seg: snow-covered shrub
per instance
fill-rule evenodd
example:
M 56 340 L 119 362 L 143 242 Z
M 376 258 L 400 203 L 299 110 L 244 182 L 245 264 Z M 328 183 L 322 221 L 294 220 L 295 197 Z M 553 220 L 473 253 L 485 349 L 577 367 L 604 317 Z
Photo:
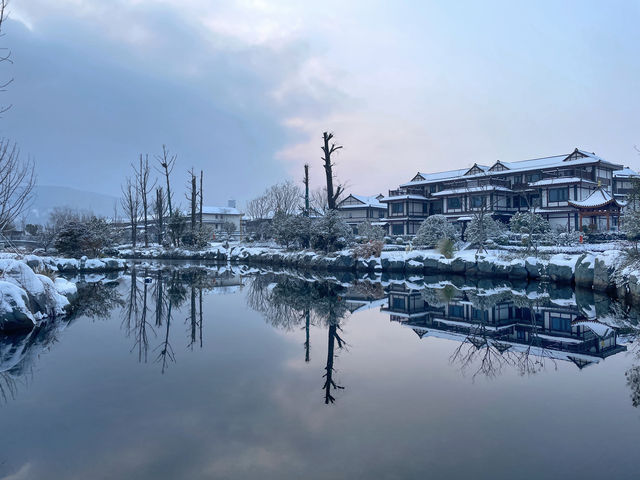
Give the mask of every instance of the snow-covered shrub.
M 444 257 L 448 259 L 452 258 L 455 251 L 455 241 L 450 238 L 442 238 L 438 243 L 438 250 Z
M 387 244 L 392 244 L 393 242 L 393 238 L 389 236 L 385 236 L 384 239 L 384 243 Z
M 559 226 L 552 237 L 553 241 L 556 246 L 575 246 L 579 244 L 579 239 L 581 234 L 579 231 L 575 231 L 567 232 L 567 229 L 565 227 Z
M 622 225 L 622 230 L 625 234 L 627 239 L 633 242 L 634 246 L 634 250 L 637 255 L 638 251 L 638 242 L 640 239 L 640 210 L 625 209 L 621 219 Z
M 373 240 L 366 243 L 362 243 L 355 246 L 353 250 L 353 256 L 356 258 L 361 258 L 380 257 L 383 249 L 384 243 L 380 240 Z
M 385 232 L 383 228 L 377 225 L 374 225 L 368 220 L 359 224 L 357 228 L 358 230 L 358 235 L 363 238 L 365 242 L 373 241 L 377 241 L 382 240 L 385 236 Z
M 186 232 L 187 228 L 187 217 L 180 210 L 176 209 L 168 219 L 168 228 L 171 240 L 177 245 L 180 241 Z
M 437 215 L 432 215 L 422 222 L 417 232 L 413 242 L 416 245 L 431 247 L 435 246 L 443 239 L 448 239 L 454 241 L 457 239 L 457 233 L 456 229 L 452 223 L 450 223 L 444 215 L 436 214 Z
M 404 243 L 404 239 L 400 236 L 399 236 L 395 238 L 395 244 L 399 245 L 403 245 Z
M 55 248 L 60 252 L 72 256 L 80 256 L 85 255 L 98 256 L 103 247 L 113 244 L 114 232 L 110 224 L 101 218 L 94 217 L 86 221 L 71 221 L 63 225 L 58 232 L 55 242 Z
M 486 214 L 484 215 L 474 215 L 467 228 L 466 233 L 467 240 L 472 244 L 481 248 L 486 246 L 489 241 L 493 241 L 505 233 L 503 225 L 495 220 L 490 215 Z
M 336 210 L 329 210 L 323 217 L 319 219 L 312 225 L 311 232 L 311 243 L 314 248 L 330 252 L 346 246 L 352 241 L 353 235 L 352 230 Z
M 279 244 L 283 245 L 287 248 L 292 245 L 297 244 L 302 247 L 308 246 L 311 230 L 311 223 L 309 218 L 301 215 L 290 215 L 279 212 L 275 214 L 271 223 L 271 233 L 273 237 Z
M 511 218 L 509 222 L 509 227 L 512 232 L 524 234 L 542 234 L 550 232 L 551 228 L 549 222 L 540 215 L 522 212 L 516 212 Z
M 189 231 L 182 235 L 181 240 L 182 244 L 194 248 L 203 248 L 207 246 L 214 236 L 213 231 L 210 226 L 204 225 L 202 227 L 198 226 L 196 228 L 193 232 Z

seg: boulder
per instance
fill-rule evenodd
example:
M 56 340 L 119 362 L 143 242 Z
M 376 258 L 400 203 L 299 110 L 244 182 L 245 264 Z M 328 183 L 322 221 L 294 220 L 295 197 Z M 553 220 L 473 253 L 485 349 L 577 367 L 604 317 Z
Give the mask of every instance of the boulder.
M 5 331 L 9 332 L 29 330 L 33 328 L 35 324 L 35 319 L 28 306 L 30 301 L 28 296 L 24 290 L 11 282 L 4 281 L 0 281 L 0 331 Z
M 571 283 L 574 278 L 574 271 L 577 258 L 568 255 L 560 254 L 551 256 L 547 268 L 547 273 L 554 282 L 561 283 Z
M 586 287 L 591 288 L 593 284 L 594 280 L 594 269 L 595 259 L 594 255 L 590 254 L 585 254 L 580 257 L 576 263 L 575 272 L 575 282 L 577 286 Z
M 538 258 L 534 257 L 528 257 L 525 261 L 525 269 L 527 272 L 529 278 L 537 279 L 543 276 L 545 272 L 544 271 L 544 265 L 540 262 Z
M 594 263 L 593 286 L 594 290 L 605 291 L 610 290 L 615 288 L 615 283 L 613 277 L 615 269 L 615 264 L 606 257 L 602 258 L 596 255 Z

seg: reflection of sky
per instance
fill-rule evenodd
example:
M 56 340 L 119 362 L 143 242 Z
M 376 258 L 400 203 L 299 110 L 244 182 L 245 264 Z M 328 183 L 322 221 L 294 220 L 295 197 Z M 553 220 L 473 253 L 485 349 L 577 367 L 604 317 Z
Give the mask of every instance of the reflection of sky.
M 637 88 L 638 3 L 621 1 L 613 9 L 607 2 L 387 2 L 377 1 L 327 2 L 184 0 L 119 0 L 113 3 L 96 0 L 23 0 L 11 3 L 12 17 L 2 42 L 13 49 L 15 65 L 2 67 L 0 76 L 13 75 L 16 81 L 2 97 L 15 106 L 2 118 L 2 134 L 18 140 L 24 153 L 35 155 L 42 184 L 77 186 L 117 195 L 125 168 L 141 152 L 158 153 L 163 142 L 180 154 L 180 175 L 190 167 L 204 168 L 209 201 L 221 203 L 231 196 L 243 201 L 284 176 L 299 180 L 304 162 L 312 163 L 312 183 L 320 185 L 319 148 L 321 131 L 332 128 L 345 147 L 338 157 L 338 175 L 360 193 L 373 194 L 408 180 L 416 171 L 449 168 L 570 152 L 576 145 L 618 162 L 638 165 L 632 146 L 638 142 L 637 116 L 640 106 Z
M 243 292 L 226 295 L 204 295 L 204 349 L 189 350 L 188 301 L 174 318 L 170 336 L 177 358 L 162 376 L 152 348 L 161 342 L 163 328 L 150 336 L 149 364 L 138 364 L 133 338 L 123 335 L 120 311 L 104 322 L 80 319 L 63 332 L 59 342 L 36 363 L 31 381 L 0 409 L 1 443 L 0 474 L 19 472 L 14 478 L 274 478 L 423 478 L 426 471 L 434 478 L 482 478 L 485 471 L 495 478 L 591 478 L 606 474 L 628 476 L 635 461 L 633 455 L 640 423 L 637 410 L 631 407 L 623 373 L 633 359 L 620 354 L 581 371 L 567 362 L 547 362 L 546 371 L 531 377 L 520 377 L 510 368 L 494 379 L 464 377 L 449 360 L 457 343 L 438 339 L 420 339 L 409 329 L 389 321 L 388 315 L 370 309 L 345 320 L 342 335 L 349 347 L 337 352 L 335 380 L 346 389 L 336 392 L 337 403 L 325 407 L 322 388 L 327 342 L 326 328 L 311 328 L 311 363 L 304 364 L 304 330 L 279 331 L 266 324 L 259 314 L 245 307 Z

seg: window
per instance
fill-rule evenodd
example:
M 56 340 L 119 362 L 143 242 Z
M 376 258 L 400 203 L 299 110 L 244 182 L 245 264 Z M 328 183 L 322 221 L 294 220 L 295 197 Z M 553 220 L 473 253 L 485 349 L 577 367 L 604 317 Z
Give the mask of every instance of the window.
M 395 214 L 402 214 L 403 212 L 403 204 L 401 203 L 393 203 L 392 205 L 391 203 L 392 209 L 392 213 Z
M 431 185 L 430 188 L 430 193 L 435 193 L 437 190 L 437 186 L 435 185 Z
M 458 196 L 453 198 L 448 198 L 447 201 L 447 207 L 449 210 L 454 209 L 460 209 L 461 207 L 461 200 Z
M 485 203 L 485 197 L 483 196 L 472 196 L 471 199 L 471 204 L 472 208 L 481 208 Z
M 404 310 L 405 308 L 405 299 L 402 297 L 395 297 L 394 295 L 392 304 L 394 310 Z
M 396 224 L 392 225 L 392 234 L 395 235 L 403 235 L 404 233 L 404 226 L 401 224 Z
M 555 188 L 553 189 L 549 189 L 548 198 L 549 202 L 563 202 L 568 200 L 568 188 Z
M 450 304 L 448 307 L 449 311 L 449 316 L 454 317 L 460 318 L 464 318 L 464 306 L 460 305 L 454 305 Z
M 551 326 L 552 330 L 567 332 L 571 332 L 571 322 L 569 318 L 561 318 L 551 316 Z
M 541 174 L 539 173 L 535 173 L 531 174 L 527 174 L 526 177 L 527 182 L 535 182 L 541 179 Z

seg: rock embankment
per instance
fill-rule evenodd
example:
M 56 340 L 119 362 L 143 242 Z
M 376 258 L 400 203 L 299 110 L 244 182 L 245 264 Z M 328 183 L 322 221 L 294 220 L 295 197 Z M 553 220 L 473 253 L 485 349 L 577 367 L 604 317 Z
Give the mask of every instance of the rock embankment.
M 379 258 L 356 258 L 350 249 L 327 255 L 307 250 L 293 252 L 275 248 L 233 245 L 229 248 L 215 245 L 202 251 L 192 251 L 184 249 L 123 250 L 120 255 L 135 259 L 162 259 L 228 262 L 260 266 L 293 268 L 314 271 L 359 272 L 385 272 L 415 275 L 450 274 L 519 280 L 548 280 L 562 284 L 571 284 L 625 296 L 629 295 L 636 301 L 640 301 L 640 268 L 621 268 L 622 251 L 617 250 L 595 253 L 557 254 L 544 257 L 517 257 L 513 253 L 500 250 L 492 250 L 478 254 L 472 250 L 459 251 L 449 260 L 435 250 L 417 250 L 406 252 L 383 252 Z

